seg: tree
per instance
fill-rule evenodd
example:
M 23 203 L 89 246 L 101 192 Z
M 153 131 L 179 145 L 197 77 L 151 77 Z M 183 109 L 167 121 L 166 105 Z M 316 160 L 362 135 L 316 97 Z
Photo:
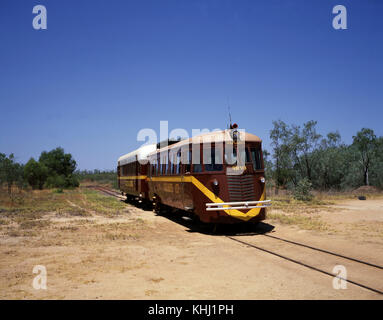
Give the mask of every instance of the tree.
M 273 171 L 272 166 L 272 162 L 273 161 L 269 160 L 270 154 L 266 149 L 263 149 L 263 158 L 265 170 L 265 178 L 268 179 L 270 178 L 268 177 L 272 177 Z
M 383 189 L 383 137 L 379 137 L 376 141 L 376 151 L 374 154 L 373 159 L 371 165 L 369 179 L 371 184 L 378 187 Z
M 363 171 L 363 175 L 364 185 L 369 185 L 369 169 L 371 165 L 371 160 L 373 157 L 376 150 L 377 144 L 376 137 L 373 130 L 366 128 L 362 128 L 361 131 L 357 132 L 356 136 L 353 136 L 353 144 L 356 146 L 360 153 L 360 162 Z
M 43 189 L 43 187 L 48 177 L 48 168 L 43 164 L 34 160 L 32 157 L 27 163 L 24 168 L 24 175 L 29 184 L 31 185 L 33 189 Z
M 63 148 L 59 147 L 49 152 L 44 151 L 40 154 L 39 162 L 42 164 L 48 169 L 48 173 L 47 186 L 52 187 L 68 188 L 73 187 L 77 187 L 79 183 L 77 179 L 73 174 L 76 168 L 76 162 L 69 153 L 65 154 Z
M 0 153 L 0 182 L 1 184 L 5 182 L 7 184 L 8 190 L 8 194 L 11 195 L 12 191 L 12 186 L 14 183 L 19 181 L 23 179 L 23 174 L 21 165 L 15 162 L 13 153 L 12 155 L 11 153 L 8 158 L 5 154 Z
M 294 166 L 299 176 L 295 178 L 295 182 L 305 177 L 312 181 L 312 169 L 316 159 L 314 151 L 318 148 L 318 143 L 321 135 L 316 132 L 316 121 L 311 120 L 303 124 L 303 128 L 293 125 L 291 130 L 292 134 L 289 143 L 290 148 L 294 161 Z
M 47 167 L 49 171 L 49 176 L 56 175 L 62 175 L 67 176 L 72 175 L 76 168 L 76 162 L 69 153 L 65 154 L 63 148 L 59 147 L 49 152 L 43 151 L 40 156 L 39 161 Z
M 322 138 L 319 148 L 313 151 L 313 157 L 315 160 L 312 169 L 312 179 L 313 187 L 324 190 L 329 189 L 340 189 L 345 176 L 348 170 L 349 153 L 346 146 L 341 143 L 341 138 L 339 132 L 329 132 L 326 138 Z
M 270 132 L 271 143 L 273 147 L 273 157 L 275 161 L 274 179 L 277 187 L 286 185 L 291 178 L 291 163 L 289 143 L 291 136 L 291 130 L 285 122 L 279 120 L 277 121 L 273 121 L 273 128 Z M 278 187 L 275 191 L 278 192 Z

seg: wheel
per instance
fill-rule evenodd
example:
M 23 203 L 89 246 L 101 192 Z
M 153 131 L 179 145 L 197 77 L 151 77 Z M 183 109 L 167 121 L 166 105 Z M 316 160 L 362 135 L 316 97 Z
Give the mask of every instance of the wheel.
M 158 197 L 154 196 L 153 199 L 153 212 L 157 214 L 158 215 L 160 215 L 161 211 L 161 204 Z

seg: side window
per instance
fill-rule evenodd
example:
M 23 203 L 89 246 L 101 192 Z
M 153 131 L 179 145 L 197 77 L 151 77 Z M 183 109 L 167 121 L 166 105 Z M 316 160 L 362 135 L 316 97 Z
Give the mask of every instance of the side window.
M 192 145 L 192 156 L 193 162 L 192 167 L 192 171 L 196 173 L 201 172 L 202 172 L 202 168 L 201 159 L 202 153 L 200 150 L 200 145 Z
M 156 175 L 160 175 L 161 166 L 160 163 L 160 157 L 161 156 L 157 155 L 156 171 Z
M 225 149 L 225 160 L 228 165 L 236 165 L 237 161 L 237 152 L 236 147 L 233 146 L 231 151 L 229 148 Z
M 176 174 L 180 174 L 181 160 L 181 151 L 180 149 L 177 153 L 176 158 Z
M 165 165 L 166 163 L 165 170 L 165 174 L 169 174 L 170 170 L 169 169 L 169 164 L 168 151 L 165 156 Z
M 167 162 L 167 158 L 164 154 L 163 157 L 163 161 L 162 170 L 162 174 L 164 175 L 166 174 L 167 166 L 168 165 Z
M 255 148 L 251 148 L 251 153 L 253 165 L 254 170 L 258 170 L 262 169 L 261 157 L 260 150 L 259 150 Z
M 172 151 L 171 160 L 172 160 L 171 165 L 171 173 L 174 174 L 176 173 L 176 154 L 173 152 Z
M 211 164 L 206 164 L 205 162 L 205 170 L 208 171 L 220 171 L 223 169 L 222 158 L 222 149 L 220 148 L 214 149 L 216 148 L 211 148 L 210 151 L 211 160 Z
M 185 162 L 187 162 L 185 165 L 185 173 L 188 172 L 190 173 L 191 171 L 191 162 L 192 164 L 191 150 L 189 150 L 191 149 L 187 150 L 186 155 L 187 158 L 185 159 L 189 160 Z

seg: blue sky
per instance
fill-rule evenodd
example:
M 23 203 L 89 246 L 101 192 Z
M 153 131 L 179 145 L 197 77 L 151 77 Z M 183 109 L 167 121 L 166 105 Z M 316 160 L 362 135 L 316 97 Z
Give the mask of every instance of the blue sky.
M 233 120 L 248 131 L 262 137 L 265 148 L 271 150 L 269 135 L 273 120 L 281 119 L 289 123 L 301 124 L 309 120 L 317 120 L 320 133 L 339 130 L 344 142 L 350 143 L 354 134 L 363 127 L 373 128 L 378 136 L 383 134 L 383 5 L 381 0 L 258 0 L 133 0 L 88 0 L 37 0 L 1 0 L 0 8 L 0 153 L 14 153 L 19 162 L 26 162 L 32 156 L 37 158 L 42 151 L 61 146 L 73 155 L 80 169 L 113 169 L 119 156 L 141 146 L 136 140 L 137 132 L 144 127 L 159 130 L 159 120 L 169 120 L 169 129 L 184 128 L 190 132 L 194 128 L 225 128 L 228 121 L 227 105 L 229 100 Z M 32 7 L 38 3 L 47 7 L 48 29 L 36 31 L 32 26 Z M 347 7 L 348 30 L 335 30 L 332 26 L 332 8 L 339 3 Z

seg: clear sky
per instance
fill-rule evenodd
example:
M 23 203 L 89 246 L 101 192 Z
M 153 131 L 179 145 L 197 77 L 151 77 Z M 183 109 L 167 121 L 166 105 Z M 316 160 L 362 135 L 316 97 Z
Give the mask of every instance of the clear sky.
M 265 149 L 271 149 L 269 135 L 273 119 L 299 124 L 309 120 L 317 120 L 320 134 L 338 129 L 344 142 L 350 143 L 354 134 L 363 127 L 373 128 L 378 136 L 383 134 L 383 1 L 378 0 L 153 0 L 0 0 L 0 153 L 14 153 L 18 161 L 25 163 L 32 156 L 37 158 L 42 151 L 61 146 L 73 155 L 80 169 L 114 169 L 118 157 L 140 146 L 136 139 L 138 131 L 143 128 L 159 129 L 159 120 L 169 120 L 169 129 L 184 128 L 190 132 L 194 128 L 226 128 L 228 120 L 227 104 L 229 100 L 233 120 L 242 128 L 263 138 Z M 332 9 L 337 3 L 347 7 L 347 30 L 335 30 L 332 26 Z M 34 30 L 32 8 L 40 3 L 47 8 L 47 30 Z

